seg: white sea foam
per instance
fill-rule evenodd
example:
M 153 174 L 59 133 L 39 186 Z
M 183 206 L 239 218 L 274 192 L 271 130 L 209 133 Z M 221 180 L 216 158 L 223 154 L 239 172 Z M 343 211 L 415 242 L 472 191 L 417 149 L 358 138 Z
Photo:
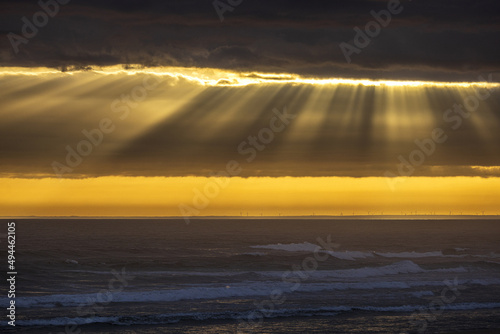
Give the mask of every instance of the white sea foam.
M 330 255 L 339 259 L 348 260 L 354 260 L 360 258 L 373 257 L 373 253 L 364 252 L 358 251 L 330 251 L 322 249 L 321 246 L 307 242 L 302 243 L 282 244 L 279 243 L 277 244 L 261 245 L 251 246 L 251 248 L 264 249 L 269 249 L 281 251 L 292 252 L 313 252 L 317 251 L 322 253 L 326 253 Z
M 241 254 L 243 255 L 258 256 L 263 256 L 267 255 L 267 253 L 261 252 L 250 252 L 246 253 Z
M 155 302 L 168 302 L 184 300 L 216 299 L 223 298 L 266 296 L 270 295 L 273 290 L 278 289 L 285 292 L 289 292 L 294 283 L 275 283 L 253 282 L 251 283 L 244 283 L 234 284 L 228 287 L 224 286 L 220 286 L 208 285 L 178 289 L 146 291 L 128 292 L 122 292 L 114 294 L 111 302 L 122 303 Z M 21 307 L 39 307 L 43 308 L 59 306 L 80 306 L 85 307 L 89 300 L 95 300 L 97 294 L 79 294 L 77 295 L 51 295 L 31 297 L 19 297 L 16 301 L 16 306 Z M 410 286 L 403 282 L 366 282 L 362 283 L 321 283 L 303 284 L 298 291 L 309 292 L 314 292 L 332 290 L 365 289 L 406 289 Z M 0 298 L 1 301 L 6 298 Z
M 285 251 L 292 252 L 314 252 L 317 248 L 321 249 L 321 247 L 317 245 L 307 242 L 302 243 L 282 244 L 281 243 L 275 244 L 263 245 L 251 246 L 251 248 L 264 249 L 269 249 Z
M 322 279 L 335 278 L 339 279 L 346 278 L 352 278 L 359 279 L 382 276 L 404 274 L 431 273 L 465 273 L 470 271 L 461 266 L 449 268 L 441 268 L 428 270 L 424 269 L 410 260 L 403 260 L 387 265 L 378 267 L 374 266 L 370 266 L 358 268 L 331 270 L 320 270 L 312 271 L 307 273 L 309 279 Z M 135 276 L 184 277 L 209 277 L 218 278 L 239 277 L 245 279 L 257 279 L 260 277 L 266 279 L 281 279 L 287 271 L 132 271 L 128 273 Z M 86 272 L 104 274 L 109 274 L 109 272 L 99 272 L 76 270 L 70 272 Z
M 329 270 L 320 270 L 308 273 L 309 277 L 317 279 L 334 278 L 364 278 L 380 276 L 413 273 L 422 273 L 427 271 L 411 261 L 407 260 L 380 267 L 367 267 L 351 269 Z M 261 276 L 274 277 L 279 277 L 283 275 L 283 272 L 260 272 Z
M 413 258 L 434 257 L 440 257 L 444 256 L 442 252 L 440 251 L 435 251 L 433 252 L 426 252 L 422 253 L 414 252 L 405 252 L 391 253 L 387 253 L 375 252 L 375 254 L 383 257 L 394 258 Z
M 55 326 L 78 325 L 82 325 L 98 323 L 113 323 L 118 321 L 120 317 L 79 317 L 75 318 L 61 317 L 57 317 L 59 318 L 42 319 L 20 320 L 16 320 L 16 325 L 21 326 Z
M 380 276 L 401 274 L 414 273 L 421 273 L 426 271 L 413 262 L 408 260 L 389 265 L 381 267 L 368 267 L 356 269 L 352 269 L 338 270 L 334 271 L 334 275 L 338 277 L 366 278 L 367 277 Z
M 500 285 L 500 279 L 472 279 L 466 282 L 469 284 L 474 284 L 486 286 L 493 285 Z
M 250 311 L 230 312 L 205 312 L 171 313 L 167 314 L 126 316 L 116 317 L 91 317 L 85 318 L 81 317 L 75 318 L 62 317 L 45 319 L 17 320 L 15 324 L 22 327 L 35 326 L 55 326 L 78 325 L 84 325 L 96 323 L 106 323 L 120 325 L 175 323 L 183 319 L 196 320 L 221 319 L 244 320 L 256 314 L 254 309 Z M 316 316 L 323 315 L 332 316 L 344 312 L 360 311 L 381 312 L 395 312 L 408 313 L 424 309 L 429 305 L 411 305 L 389 306 L 356 306 L 340 305 L 338 306 L 329 306 L 313 308 L 283 309 L 268 310 L 262 315 L 268 318 L 307 316 Z M 493 302 L 487 303 L 473 303 L 448 304 L 444 305 L 443 309 L 452 310 L 471 310 L 500 308 L 500 303 Z
M 307 242 L 302 243 L 282 244 L 281 243 L 275 244 L 250 246 L 251 248 L 262 249 L 266 249 L 289 252 L 312 252 L 317 251 L 322 253 L 326 253 L 333 257 L 344 260 L 350 260 L 352 261 L 357 259 L 372 258 L 375 256 L 379 256 L 389 258 L 405 258 L 409 259 L 414 258 L 441 257 L 462 257 L 467 256 L 467 254 L 455 255 L 445 255 L 440 251 L 418 252 L 413 251 L 411 252 L 387 252 L 365 251 L 352 251 L 348 250 L 342 251 L 330 251 L 323 249 L 318 245 Z M 493 253 L 489 255 L 476 255 L 479 257 L 486 257 L 493 258 L 497 255 Z M 464 248 L 459 250 L 465 250 Z
M 431 291 L 420 291 L 411 293 L 413 296 L 420 298 L 424 296 L 434 296 L 434 293 Z
M 225 298 L 268 296 L 277 289 L 285 293 L 292 292 L 291 288 L 295 285 L 297 281 L 265 281 L 261 282 L 247 282 L 228 285 L 216 284 L 205 284 L 194 287 L 193 286 L 177 289 L 167 289 L 147 291 L 125 291 L 113 294 L 110 303 L 140 303 L 171 302 L 185 300 L 218 299 Z M 443 286 L 443 281 L 372 281 L 346 282 L 325 282 L 305 283 L 300 285 L 297 292 L 308 292 L 306 293 L 341 290 L 363 290 L 388 289 L 393 291 L 399 289 L 407 289 L 426 286 Z M 96 300 L 96 294 L 62 294 L 57 295 L 51 295 L 27 297 L 17 297 L 16 306 L 29 308 L 34 307 L 47 308 L 63 306 L 67 307 L 76 306 L 86 307 L 91 302 Z M 6 297 L 1 297 L 0 302 L 5 302 Z
M 375 256 L 372 253 L 358 251 L 326 251 L 326 253 L 336 258 L 344 260 L 353 260 L 371 257 Z

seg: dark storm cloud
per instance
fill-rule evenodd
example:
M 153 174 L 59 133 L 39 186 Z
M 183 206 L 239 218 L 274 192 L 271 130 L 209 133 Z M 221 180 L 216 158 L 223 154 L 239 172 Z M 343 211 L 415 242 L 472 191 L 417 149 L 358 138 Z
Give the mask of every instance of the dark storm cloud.
M 221 23 L 210 0 L 158 1 L 72 1 L 61 7 L 59 14 L 50 20 L 28 44 L 19 46 L 19 53 L 14 53 L 7 37 L 9 32 L 21 34 L 22 16 L 30 18 L 39 8 L 36 1 L 0 1 L 2 7 L 0 31 L 0 66 L 35 66 L 102 65 L 136 63 L 150 66 L 165 65 L 211 67 L 256 71 L 292 72 L 306 75 L 397 78 L 431 78 L 443 80 L 474 80 L 478 71 L 495 72 L 500 70 L 500 45 L 499 40 L 500 2 L 491 0 L 438 0 L 402 1 L 403 11 L 393 17 L 391 23 L 359 54 L 353 54 L 351 64 L 347 63 L 339 46 L 343 42 L 351 42 L 355 36 L 354 26 L 362 27 L 371 20 L 370 10 L 379 11 L 387 8 L 387 1 L 378 0 L 338 1 L 244 1 L 231 12 L 226 12 Z

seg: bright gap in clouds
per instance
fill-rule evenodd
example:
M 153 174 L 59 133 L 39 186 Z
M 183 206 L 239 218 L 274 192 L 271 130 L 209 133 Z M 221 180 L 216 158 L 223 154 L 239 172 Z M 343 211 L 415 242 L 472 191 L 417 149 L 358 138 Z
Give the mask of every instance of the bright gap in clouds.
M 409 80 L 379 80 L 366 78 L 362 79 L 344 78 L 317 78 L 305 77 L 293 74 L 277 73 L 239 72 L 210 68 L 168 67 L 144 67 L 140 65 L 113 65 L 115 66 L 96 67 L 85 71 L 108 75 L 119 74 L 135 75 L 136 74 L 151 74 L 161 76 L 167 76 L 186 79 L 207 86 L 241 86 L 257 84 L 284 83 L 295 84 L 330 85 L 344 84 L 349 85 L 379 86 L 428 87 L 469 87 L 473 86 L 493 88 L 500 87 L 500 83 L 494 82 L 489 82 L 487 77 L 478 77 L 478 81 L 468 82 L 422 81 L 417 80 L 413 81 Z M 44 75 L 65 73 L 70 75 L 83 71 L 77 68 L 63 71 L 50 68 L 0 67 L 0 76 L 5 75 Z

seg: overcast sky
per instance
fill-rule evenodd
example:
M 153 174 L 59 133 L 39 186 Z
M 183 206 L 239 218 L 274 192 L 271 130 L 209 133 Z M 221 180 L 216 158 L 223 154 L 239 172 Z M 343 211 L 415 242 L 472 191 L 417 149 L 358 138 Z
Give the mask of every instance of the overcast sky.
M 7 34 L 12 33 L 22 36 L 23 16 L 32 21 L 33 15 L 41 9 L 35 0 L 0 0 L 0 66 L 45 66 L 58 67 L 76 65 L 144 64 L 150 66 L 164 65 L 210 67 L 239 70 L 289 72 L 313 76 L 344 77 L 398 78 L 476 81 L 478 73 L 500 72 L 500 2 L 493 0 L 402 0 L 400 13 L 391 15 L 391 22 L 358 53 L 351 54 L 351 63 L 347 62 L 339 45 L 343 42 L 353 44 L 356 33 L 353 29 L 358 26 L 362 29 L 374 19 L 369 12 L 387 10 L 388 1 L 376 0 L 288 0 L 244 0 L 230 11 L 225 12 L 221 21 L 211 0 L 125 0 L 72 0 L 60 7 L 59 13 L 49 20 L 28 43 L 18 45 L 19 52 L 15 53 Z

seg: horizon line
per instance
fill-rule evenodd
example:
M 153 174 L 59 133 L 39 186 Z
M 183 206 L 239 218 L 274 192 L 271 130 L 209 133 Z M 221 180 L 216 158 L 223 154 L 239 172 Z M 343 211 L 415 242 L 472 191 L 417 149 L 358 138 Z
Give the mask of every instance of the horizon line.
M 228 215 L 192 216 L 188 217 L 180 216 L 15 216 L 0 216 L 0 219 L 187 219 L 191 220 L 214 219 L 285 219 L 289 218 L 300 219 L 351 219 L 355 218 L 362 219 L 373 219 L 396 218 L 441 218 L 456 219 L 460 218 L 465 219 L 469 218 L 482 219 L 488 219 L 499 218 L 500 214 L 465 214 L 461 215 L 429 214 L 387 215 L 286 215 L 266 216 L 256 215 L 240 216 Z

